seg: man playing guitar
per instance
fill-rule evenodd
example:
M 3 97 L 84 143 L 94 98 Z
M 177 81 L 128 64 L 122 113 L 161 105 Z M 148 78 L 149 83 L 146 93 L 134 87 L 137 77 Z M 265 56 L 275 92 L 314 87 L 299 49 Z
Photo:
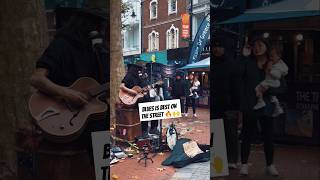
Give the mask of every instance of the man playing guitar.
M 103 36 L 98 48 L 98 44 L 94 44 L 94 40 L 91 36 L 92 32 L 96 35 L 98 34 L 102 36 L 106 20 L 106 14 L 99 10 L 86 8 L 86 9 L 77 10 L 71 18 L 68 23 L 58 30 L 54 38 L 42 55 L 36 64 L 36 69 L 32 75 L 31 80 L 31 85 L 43 93 L 54 97 L 58 97 L 62 99 L 73 106 L 80 107 L 88 103 L 88 97 L 84 94 L 78 91 L 68 88 L 71 84 L 81 77 L 89 77 L 94 79 L 101 84 L 109 81 L 107 58 L 107 54 L 105 50 L 101 50 L 106 44 L 103 40 Z M 109 122 L 106 114 L 103 119 L 89 122 L 86 128 L 79 138 L 72 142 L 73 143 L 85 146 L 93 164 L 93 159 L 91 139 L 91 131 L 101 131 L 109 129 Z
M 143 91 L 142 87 L 141 89 L 135 90 L 131 89 L 136 86 L 143 87 L 147 87 L 148 85 L 147 79 L 144 75 L 145 62 L 141 60 L 139 60 L 134 64 L 129 65 L 128 71 L 124 78 L 123 78 L 122 82 L 120 86 L 120 90 L 124 91 L 135 96 L 139 94 L 143 95 L 143 97 L 139 99 L 138 103 L 139 102 L 150 102 L 151 100 L 148 91 Z M 141 128 L 144 136 L 148 134 L 148 123 L 148 121 L 141 122 Z M 156 129 L 158 125 L 158 120 L 157 122 L 156 120 L 151 122 L 151 129 Z

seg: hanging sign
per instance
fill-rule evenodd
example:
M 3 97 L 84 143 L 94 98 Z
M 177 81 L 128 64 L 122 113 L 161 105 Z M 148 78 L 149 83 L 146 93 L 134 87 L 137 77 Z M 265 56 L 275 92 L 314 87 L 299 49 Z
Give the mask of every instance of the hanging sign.
M 190 15 L 187 13 L 185 13 L 181 15 L 182 23 L 182 31 L 181 38 L 186 39 L 188 39 L 190 36 Z

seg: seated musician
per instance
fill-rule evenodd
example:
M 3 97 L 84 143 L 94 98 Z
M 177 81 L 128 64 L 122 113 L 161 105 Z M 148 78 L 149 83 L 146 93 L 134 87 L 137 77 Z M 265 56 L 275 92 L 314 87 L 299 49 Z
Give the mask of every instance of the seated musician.
M 135 86 L 138 86 L 142 88 L 148 86 L 149 82 L 148 84 L 147 78 L 143 78 L 144 76 L 145 62 L 141 60 L 138 60 L 135 64 L 131 64 L 129 65 L 127 73 L 123 79 L 121 85 L 120 84 L 120 89 L 130 94 L 135 95 L 142 93 L 144 94 L 144 97 L 139 100 L 139 102 L 150 102 L 151 100 L 149 96 L 148 92 L 141 92 L 133 90 L 131 89 Z M 142 132 L 144 136 L 148 134 L 148 121 L 143 121 L 145 122 L 141 122 L 141 124 Z M 157 121 L 151 123 L 151 129 L 153 129 L 157 127 L 158 126 Z
M 96 47 L 93 46 L 92 38 L 90 36 L 90 32 L 96 31 L 102 36 L 106 20 L 106 15 L 99 10 L 86 8 L 86 9 L 77 10 L 70 19 L 68 23 L 58 30 L 54 38 L 40 58 L 36 63 L 36 69 L 33 73 L 31 79 L 31 85 L 40 91 L 41 91 L 54 97 L 60 97 L 70 104 L 78 106 L 81 106 L 88 103 L 88 99 L 83 93 L 67 88 L 69 86 L 81 77 L 91 77 L 101 84 L 109 81 L 107 58 L 107 53 L 104 51 L 98 51 Z M 84 146 L 87 150 L 91 159 L 91 163 L 93 163 L 93 158 L 91 138 L 91 132 L 96 131 L 101 131 L 109 129 L 109 120 L 104 118 L 100 120 L 90 121 L 85 130 L 80 137 L 71 143 Z M 102 46 L 107 44 L 103 42 Z M 59 146 L 57 143 L 55 146 Z

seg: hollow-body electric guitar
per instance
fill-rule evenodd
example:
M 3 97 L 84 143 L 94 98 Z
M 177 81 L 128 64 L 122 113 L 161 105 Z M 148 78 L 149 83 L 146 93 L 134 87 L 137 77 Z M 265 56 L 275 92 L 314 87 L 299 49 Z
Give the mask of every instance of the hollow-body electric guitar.
M 35 92 L 31 97 L 29 101 L 29 109 L 32 116 L 36 124 L 44 133 L 48 139 L 57 142 L 63 143 L 71 141 L 79 137 L 85 128 L 88 121 L 90 120 L 101 119 L 106 118 L 106 113 L 108 109 L 108 105 L 104 102 L 99 99 L 99 97 L 106 93 L 109 88 L 107 84 L 100 85 L 96 80 L 88 77 L 82 77 L 73 83 L 69 88 L 84 93 L 88 98 L 88 103 L 83 106 L 79 107 L 72 106 L 65 101 L 61 99 L 47 95 L 39 91 Z
M 121 101 L 124 105 L 128 107 L 132 107 L 137 103 L 140 98 L 144 97 L 144 95 L 143 93 L 149 90 L 155 85 L 159 85 L 163 84 L 163 81 L 157 81 L 157 82 L 153 84 L 142 88 L 138 86 L 134 86 L 133 88 L 130 88 L 139 94 L 135 95 L 134 95 L 128 92 L 124 91 L 121 88 L 119 91 L 119 97 Z

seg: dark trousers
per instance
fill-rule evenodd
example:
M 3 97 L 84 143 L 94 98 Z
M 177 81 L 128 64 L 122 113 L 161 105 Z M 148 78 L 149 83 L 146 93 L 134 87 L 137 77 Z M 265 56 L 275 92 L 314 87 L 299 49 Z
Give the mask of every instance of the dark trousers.
M 273 138 L 273 118 L 264 116 L 258 116 L 257 113 L 253 112 L 244 112 L 243 115 L 243 124 L 242 133 L 241 154 L 241 162 L 245 165 L 248 161 L 252 141 L 255 136 L 255 130 L 257 121 L 258 123 L 259 121 L 261 125 L 262 135 L 264 143 L 264 149 L 266 162 L 267 166 L 271 165 L 273 162 L 274 151 Z
M 226 143 L 227 153 L 227 158 L 229 163 L 237 163 L 238 159 L 238 142 L 239 144 L 238 138 L 238 134 L 237 130 L 238 124 L 238 111 L 226 111 L 223 118 L 224 120 L 224 126 Z
M 141 122 L 141 126 L 143 133 L 143 134 L 147 134 L 149 132 L 147 131 L 153 130 L 155 130 L 158 126 L 158 120 L 153 120 L 152 119 L 151 124 L 150 130 L 148 130 L 148 125 L 149 121 L 143 121 Z
M 158 120 L 152 120 L 151 122 L 151 126 L 149 130 L 148 127 L 148 122 L 150 121 L 145 121 L 141 122 L 141 128 L 144 135 L 145 135 L 151 130 L 155 130 L 158 126 Z M 152 98 L 148 96 L 150 95 L 146 95 L 145 97 L 144 95 L 143 102 L 152 102 L 155 100 Z
M 185 113 L 188 113 L 188 109 L 191 105 L 192 106 L 193 114 L 197 113 L 196 112 L 196 101 L 195 103 L 196 99 L 191 97 L 187 97 L 186 100 L 185 109 Z
M 172 97 L 172 99 L 180 99 L 180 101 L 181 113 L 184 113 L 185 107 L 184 102 L 185 104 L 185 98 L 179 97 L 174 97 L 176 96 Z

